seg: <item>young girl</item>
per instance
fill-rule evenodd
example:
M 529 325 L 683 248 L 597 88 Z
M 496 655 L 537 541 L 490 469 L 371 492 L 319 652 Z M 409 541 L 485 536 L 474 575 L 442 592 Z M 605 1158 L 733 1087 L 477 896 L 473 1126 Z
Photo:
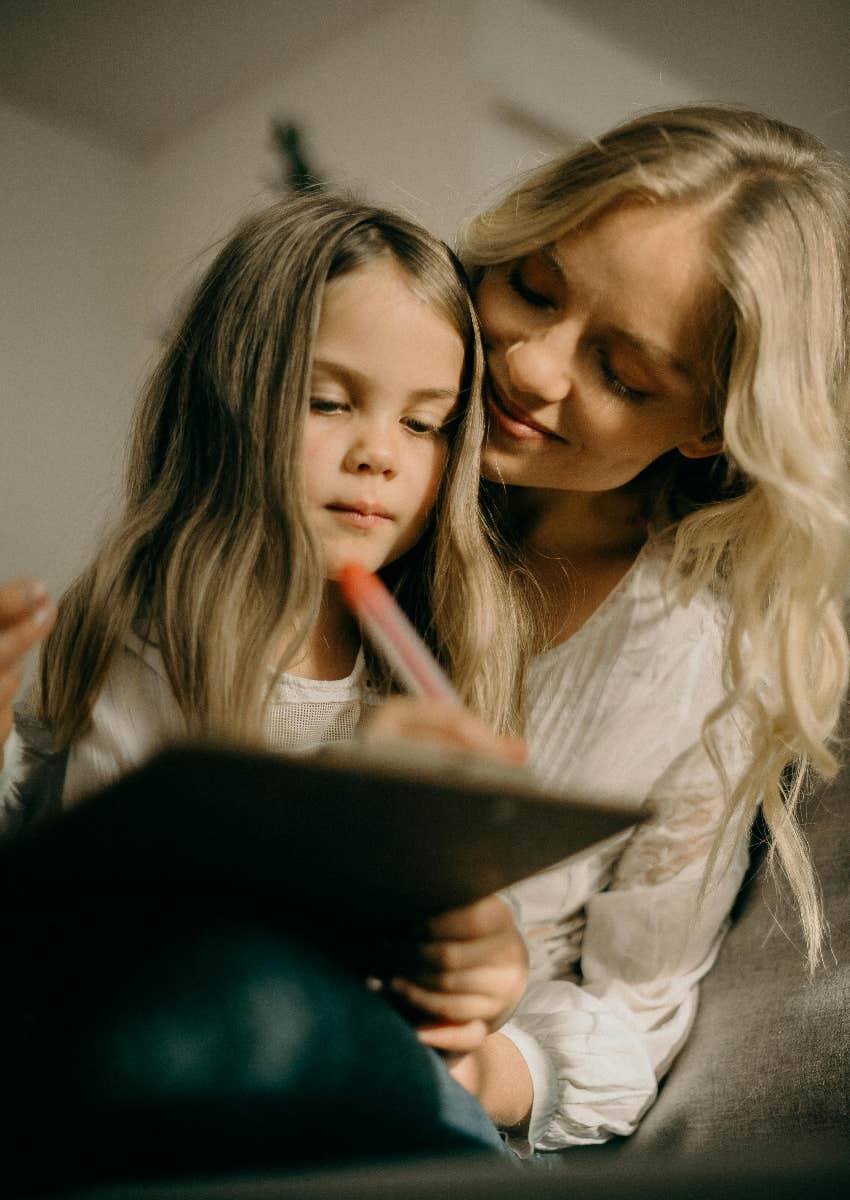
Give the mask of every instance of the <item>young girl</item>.
M 165 741 L 186 734 L 222 735 L 288 749 L 352 735 L 363 708 L 375 704 L 390 685 L 378 661 L 359 654 L 359 633 L 333 581 L 346 559 L 383 569 L 472 709 L 505 733 L 519 724 L 515 682 L 519 651 L 510 593 L 475 501 L 483 418 L 480 397 L 481 358 L 472 305 L 448 252 L 438 241 L 394 214 L 316 195 L 280 204 L 244 222 L 212 264 L 142 397 L 131 442 L 125 512 L 92 563 L 61 601 L 57 623 L 43 654 L 35 716 L 48 727 L 66 765 L 60 792 L 65 806 L 137 763 Z
M 380 663 L 361 650 L 358 629 L 342 604 L 335 579 L 346 560 L 382 570 L 468 703 L 503 735 L 518 726 L 523 632 L 521 614 L 478 507 L 482 358 L 474 311 L 457 265 L 443 244 L 395 214 L 318 194 L 284 202 L 244 221 L 210 266 L 142 398 L 132 434 L 125 511 L 89 567 L 63 598 L 42 656 L 38 694 L 20 720 L 25 762 L 8 799 L 8 818 L 26 822 L 43 810 L 76 803 L 175 738 L 202 733 L 290 750 L 352 735 L 364 711 L 391 688 Z M 262 934 L 263 978 L 239 988 L 241 948 L 213 931 L 212 982 L 195 960 L 211 931 L 159 931 L 140 966 L 131 947 L 111 961 L 103 993 L 88 980 L 68 985 L 63 995 L 64 1034 L 46 1034 L 47 1019 L 5 1053 L 20 1063 L 14 1128 L 26 1130 L 29 1099 L 38 1107 L 38 1062 L 57 1089 L 66 1058 L 83 1064 L 85 1096 L 69 1094 L 65 1108 L 109 1121 L 120 1168 L 156 1167 L 156 1146 L 141 1147 L 133 1105 L 159 1095 L 152 1121 L 195 1095 L 199 1126 L 230 1161 L 245 1162 L 224 1128 L 209 1133 L 210 1096 L 237 1062 L 239 1107 L 261 1106 L 274 1124 L 257 1162 L 365 1151 L 500 1143 L 490 1122 L 386 1003 L 284 941 Z M 426 952 L 443 941 L 461 950 L 449 1014 L 462 1050 L 496 1027 L 524 989 L 527 957 L 508 906 L 493 897 L 440 918 L 419 934 Z M 208 998 L 219 1018 L 232 1022 L 233 1040 L 207 1038 L 195 1011 L 174 1064 L 145 1031 L 174 1025 L 184 990 Z M 350 1101 L 371 1124 L 325 1136 L 326 1113 Z M 43 1002 L 32 963 L 21 967 L 15 1004 L 35 1013 Z M 385 1053 L 406 1064 L 397 1083 L 380 1064 Z M 102 1094 L 96 1062 L 109 1061 L 112 1081 Z M 261 1024 L 253 1007 L 254 983 L 267 997 Z M 130 994 L 148 995 L 137 1025 Z M 142 979 L 117 1000 L 126 977 L 141 969 Z M 515 742 L 492 738 L 506 757 L 516 757 Z M 196 1145 L 197 1156 L 196 1165 L 218 1161 Z M 150 1070 L 162 1058 L 162 1073 L 152 1086 Z M 459 731 L 473 718 L 457 712 Z
M 796 814 L 810 766 L 827 776 L 836 768 L 830 743 L 849 672 L 843 605 L 850 558 L 847 458 L 850 201 L 847 172 L 812 136 L 755 113 L 725 108 L 687 108 L 640 117 L 531 175 L 468 229 L 465 253 L 477 279 L 477 305 L 487 352 L 489 431 L 483 464 L 521 560 L 532 574 L 547 630 L 529 675 L 530 763 L 549 784 L 586 794 L 615 794 L 650 814 L 639 830 L 510 890 L 530 951 L 530 986 L 512 1020 L 454 1069 L 523 1152 L 594 1143 L 633 1131 L 692 1026 L 698 982 L 712 964 L 746 861 L 747 830 L 761 802 L 773 849 L 798 902 L 810 964 L 818 961 L 823 934 L 817 887 Z M 418 736 L 420 702 L 395 703 L 378 718 L 381 728 Z M 438 1015 L 443 997 L 426 998 L 413 984 L 405 994 Z

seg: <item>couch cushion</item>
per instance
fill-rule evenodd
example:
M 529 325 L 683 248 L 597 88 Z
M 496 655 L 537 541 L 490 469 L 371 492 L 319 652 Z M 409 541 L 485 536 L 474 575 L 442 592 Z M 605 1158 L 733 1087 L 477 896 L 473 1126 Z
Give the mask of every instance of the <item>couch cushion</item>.
M 702 985 L 700 1008 L 692 1034 L 637 1133 L 620 1150 L 626 1154 L 643 1153 L 654 1149 L 690 1154 L 726 1152 L 737 1146 L 822 1140 L 826 1146 L 850 1139 L 850 830 L 847 823 L 850 767 L 846 766 L 834 782 L 814 793 L 807 805 L 805 824 L 820 880 L 830 933 L 825 965 L 811 979 L 803 955 L 799 926 L 789 902 L 767 873 L 763 862 L 753 871 L 736 904 L 733 923 L 714 968 Z

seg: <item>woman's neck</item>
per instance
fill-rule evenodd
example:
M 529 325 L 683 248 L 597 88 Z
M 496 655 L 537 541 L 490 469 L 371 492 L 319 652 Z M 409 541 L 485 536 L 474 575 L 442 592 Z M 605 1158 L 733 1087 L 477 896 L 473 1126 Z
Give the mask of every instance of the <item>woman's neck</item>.
M 310 679 L 323 680 L 343 679 L 352 673 L 360 645 L 360 633 L 356 622 L 344 602 L 337 585 L 328 581 L 325 588 L 319 615 L 296 661 L 281 665 L 288 674 Z
M 585 493 L 547 490 L 516 489 L 509 500 L 524 552 L 525 562 L 542 593 L 545 612 L 543 643 L 547 647 L 563 642 L 583 626 L 628 571 L 647 539 L 647 522 L 639 496 L 628 492 Z
M 607 560 L 613 557 L 635 556 L 647 538 L 647 523 L 641 496 L 625 490 L 602 492 L 575 492 L 551 489 L 511 489 L 508 502 L 523 544 L 527 551 L 579 561 Z

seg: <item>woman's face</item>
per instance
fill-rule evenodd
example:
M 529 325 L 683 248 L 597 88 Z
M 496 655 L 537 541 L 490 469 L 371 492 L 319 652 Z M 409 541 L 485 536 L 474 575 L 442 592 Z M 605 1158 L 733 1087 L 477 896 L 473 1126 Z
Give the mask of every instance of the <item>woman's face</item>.
M 696 209 L 632 204 L 608 214 L 583 232 L 571 234 L 515 263 L 488 270 L 479 287 L 477 305 L 487 350 L 489 430 L 483 473 L 512 486 L 595 492 L 621 488 L 661 455 L 676 448 L 687 457 L 703 457 L 721 450 L 721 436 L 705 427 L 706 390 L 701 350 L 711 292 L 706 267 L 704 219 Z

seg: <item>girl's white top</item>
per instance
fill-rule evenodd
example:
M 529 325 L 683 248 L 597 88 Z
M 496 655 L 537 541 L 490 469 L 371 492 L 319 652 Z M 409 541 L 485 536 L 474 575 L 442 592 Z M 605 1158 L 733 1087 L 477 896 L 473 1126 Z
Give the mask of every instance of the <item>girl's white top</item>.
M 61 797 L 63 808 L 71 805 L 88 793 L 105 786 L 144 761 L 163 746 L 185 735 L 184 721 L 176 701 L 158 648 L 132 633 L 127 635 L 108 673 L 94 707 L 90 729 L 71 746 L 64 768 Z M 377 693 L 367 685 L 364 658 L 361 650 L 351 674 L 344 679 L 324 681 L 283 674 L 276 683 L 266 714 L 265 733 L 270 748 L 290 752 L 308 750 L 322 743 L 347 740 L 354 735 L 365 707 L 379 703 Z M 50 732 L 26 715 L 26 703 L 6 746 L 4 775 L 11 780 L 0 794 L 0 832 L 12 819 L 37 771 L 48 776 L 56 773 L 56 765 L 50 762 Z
M 626 831 L 508 890 L 507 894 L 529 947 L 532 982 L 504 1033 L 516 1044 L 529 1066 L 535 1088 L 529 1138 L 512 1140 L 518 1153 L 597 1142 L 632 1131 L 655 1097 L 658 1081 L 686 1039 L 695 1014 L 698 982 L 714 960 L 746 865 L 746 836 L 732 842 L 700 903 L 704 868 L 723 810 L 723 786 L 700 741 L 701 723 L 721 700 L 725 616 L 717 599 L 704 593 L 685 607 L 666 602 L 661 582 L 667 560 L 662 552 L 647 547 L 615 590 L 576 635 L 532 662 L 529 720 L 531 765 L 548 787 L 589 796 L 615 797 L 651 815 L 635 832 Z M 66 804 L 135 765 L 180 731 L 181 719 L 156 648 L 129 638 L 95 706 L 92 730 L 71 748 L 61 801 Z M 289 750 L 351 735 L 365 705 L 376 700 L 367 690 L 361 660 L 347 680 L 320 682 L 284 676 L 272 703 L 267 731 L 271 746 Z M 746 739 L 728 717 L 717 730 L 724 767 L 733 783 L 746 761 Z M 12 763 L 21 761 L 15 734 L 6 748 Z M 4 792 L 8 807 L 14 806 L 17 788 Z

